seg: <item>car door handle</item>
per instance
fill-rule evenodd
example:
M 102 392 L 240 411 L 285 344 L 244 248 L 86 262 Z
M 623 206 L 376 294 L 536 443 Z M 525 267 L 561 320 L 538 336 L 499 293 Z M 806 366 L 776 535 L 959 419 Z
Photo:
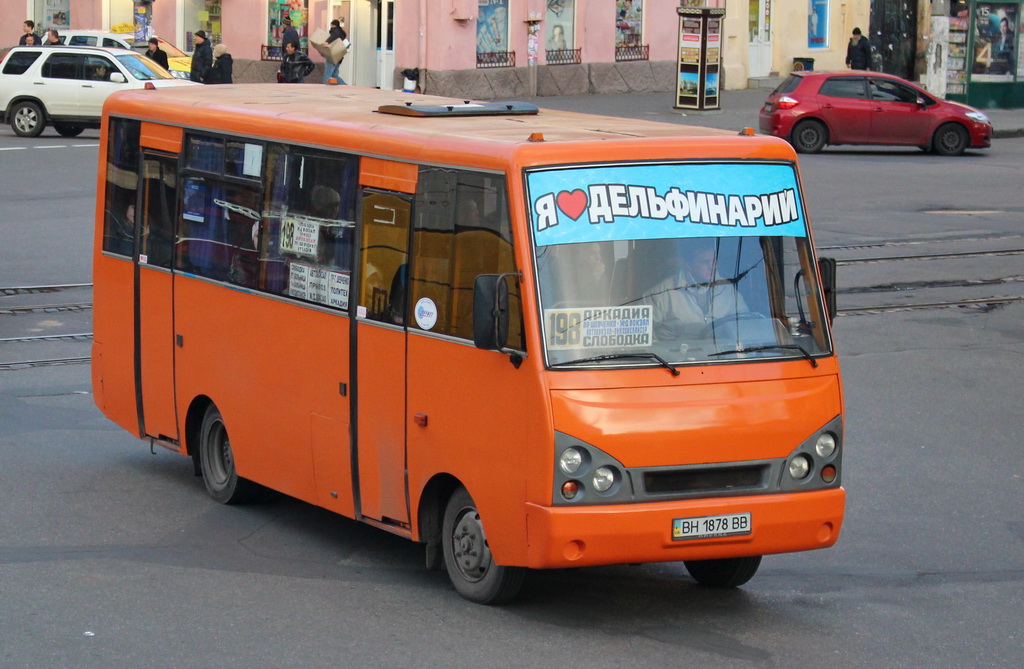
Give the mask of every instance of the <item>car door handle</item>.
M 45 85 L 45 82 L 39 81 L 34 81 L 33 84 L 36 85 Z
M 93 85 L 89 84 L 83 84 L 82 87 L 85 88 L 93 88 Z
M 877 107 L 872 110 L 875 112 L 881 112 L 885 111 L 883 108 Z
M 833 105 L 829 104 L 823 104 L 821 107 L 824 109 L 833 109 Z

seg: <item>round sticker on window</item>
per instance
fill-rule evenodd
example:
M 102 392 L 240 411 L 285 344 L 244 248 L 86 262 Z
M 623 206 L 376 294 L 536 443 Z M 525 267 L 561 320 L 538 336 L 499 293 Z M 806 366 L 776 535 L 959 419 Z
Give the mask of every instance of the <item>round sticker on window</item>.
M 424 297 L 417 302 L 415 308 L 415 319 L 418 326 L 424 330 L 431 330 L 437 322 L 437 310 L 434 302 L 429 298 Z

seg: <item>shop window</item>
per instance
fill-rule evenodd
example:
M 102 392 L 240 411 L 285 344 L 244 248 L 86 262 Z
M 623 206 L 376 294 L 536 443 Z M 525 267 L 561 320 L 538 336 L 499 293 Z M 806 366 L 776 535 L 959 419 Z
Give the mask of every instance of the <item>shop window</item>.
M 548 0 L 545 25 L 547 30 L 546 53 L 546 61 L 549 65 L 568 64 L 579 64 L 581 60 L 580 49 L 575 48 L 575 0 Z
M 643 44 L 643 5 L 642 0 L 616 0 L 616 15 L 615 19 L 616 37 L 616 61 L 649 60 L 649 45 Z
M 116 118 L 110 118 L 108 152 L 106 159 L 106 183 L 104 199 L 104 223 L 103 250 L 107 252 L 132 257 L 134 245 L 139 158 L 139 147 L 141 122 Z
M 508 6 L 509 0 L 479 0 L 477 23 L 477 68 L 515 66 L 515 53 L 510 50 L 508 38 L 509 28 Z
M 505 182 L 503 176 L 448 169 L 423 167 L 420 171 L 414 214 L 412 276 L 409 302 L 413 312 L 413 325 L 425 330 L 469 340 L 473 338 L 472 310 L 474 281 L 479 274 L 500 274 L 516 272 Z M 509 279 L 511 313 L 509 347 L 524 350 L 518 282 Z M 426 311 L 436 314 L 436 319 L 421 320 L 417 314 L 421 302 Z
M 358 184 L 358 157 L 273 144 L 268 148 L 266 206 L 260 236 L 259 288 L 268 292 L 344 310 L 348 310 L 353 250 L 355 207 Z

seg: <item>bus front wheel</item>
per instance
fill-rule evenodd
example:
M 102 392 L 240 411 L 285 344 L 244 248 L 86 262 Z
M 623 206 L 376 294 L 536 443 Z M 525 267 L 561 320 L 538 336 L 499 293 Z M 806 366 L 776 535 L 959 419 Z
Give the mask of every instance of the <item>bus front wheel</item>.
M 215 405 L 211 404 L 207 409 L 201 426 L 199 446 L 201 472 L 208 493 L 216 501 L 223 504 L 243 504 L 256 500 L 261 488 L 256 484 L 238 476 L 227 430 L 221 414 Z
M 444 561 L 447 572 L 457 592 L 466 599 L 480 604 L 500 604 L 510 601 L 519 592 L 525 577 L 525 568 L 500 566 L 494 562 L 486 537 L 480 515 L 473 500 L 465 488 L 458 488 L 448 501 L 443 519 L 442 538 Z
M 692 561 L 684 561 L 684 565 L 691 576 L 701 585 L 710 587 L 725 588 L 738 587 L 748 582 L 755 574 L 761 562 L 762 556 L 745 557 Z

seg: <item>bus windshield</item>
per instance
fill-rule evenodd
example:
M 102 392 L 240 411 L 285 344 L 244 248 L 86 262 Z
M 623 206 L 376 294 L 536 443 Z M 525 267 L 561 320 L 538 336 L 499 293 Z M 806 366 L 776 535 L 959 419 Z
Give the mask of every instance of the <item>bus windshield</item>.
M 793 165 L 772 163 L 737 164 L 677 163 L 564 168 L 529 172 L 527 177 L 546 359 L 552 368 L 606 367 L 695 364 L 803 357 L 816 366 L 815 356 L 830 353 L 825 314 Z

